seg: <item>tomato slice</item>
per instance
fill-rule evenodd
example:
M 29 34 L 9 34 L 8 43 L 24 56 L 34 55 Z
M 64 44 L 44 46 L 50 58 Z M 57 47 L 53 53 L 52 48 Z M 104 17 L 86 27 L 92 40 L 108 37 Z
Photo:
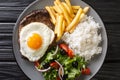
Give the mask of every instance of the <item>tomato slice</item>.
M 69 49 L 67 45 L 63 43 L 59 45 L 60 47 L 61 48 L 67 52 L 68 52 L 68 48 Z
M 60 80 L 60 78 L 58 76 L 56 80 Z
M 91 72 L 89 68 L 86 68 L 82 70 L 82 74 L 86 75 L 90 75 Z
M 50 66 L 54 68 L 59 69 L 60 66 L 55 62 L 51 62 L 53 63 L 50 63 Z
M 72 58 L 74 57 L 74 53 L 73 53 L 72 49 L 71 49 L 65 44 L 63 43 L 59 45 L 60 47 L 61 48 L 66 51 L 69 57 Z
M 37 61 L 33 63 L 35 64 L 36 68 L 37 67 L 41 64 Z
M 68 56 L 71 58 L 75 57 L 74 56 L 74 54 L 72 50 L 72 49 L 69 48 L 68 52 Z

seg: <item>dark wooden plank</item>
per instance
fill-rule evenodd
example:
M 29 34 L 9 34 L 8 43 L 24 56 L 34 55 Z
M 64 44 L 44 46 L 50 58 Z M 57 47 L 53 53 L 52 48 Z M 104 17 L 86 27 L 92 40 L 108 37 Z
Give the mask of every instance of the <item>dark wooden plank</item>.
M 111 23 L 115 22 L 116 24 L 116 22 L 120 22 L 119 18 L 120 14 L 120 4 L 119 6 L 120 0 L 88 0 L 90 1 L 86 0 L 82 0 L 84 1 L 94 8 L 98 13 L 100 15 L 104 22 L 113 22 Z
M 29 5 L 31 2 L 36 1 L 34 0 L 19 0 L 21 1 L 17 0 L 0 0 L 0 7 L 20 7 Z
M 93 78 L 92 80 L 120 80 L 120 63 L 119 62 L 117 63 L 104 63 L 100 70 L 99 71 Z
M 11 48 L 12 44 L 12 33 L 14 25 L 14 23 L 0 23 L 0 49 L 4 48 L 9 47 L 10 50 L 12 47 Z
M 4 60 L 8 61 L 12 61 L 15 60 L 13 55 L 12 46 L 12 33 L 14 25 L 14 23 L 0 23 L 0 61 L 6 61 Z
M 20 69 L 17 65 L 16 62 L 0 62 L 0 80 L 29 80 Z
M 116 23 L 120 22 L 120 17 L 119 19 L 120 13 L 120 4 L 119 6 L 120 0 L 82 0 L 84 1 L 91 5 L 100 15 L 104 22 L 112 22 Z M 0 22 L 16 22 L 16 21 L 18 17 L 25 8 L 26 7 L 35 0 L 6 0 L 8 1 L 4 0 L 1 0 L 0 3 Z
M 105 24 L 107 32 L 108 38 L 108 47 L 107 56 L 107 60 L 116 60 L 114 61 L 120 60 L 119 56 L 120 56 L 119 52 L 120 54 L 120 24 Z
M 21 70 L 17 65 L 16 62 L 0 62 L 0 78 L 3 80 L 29 80 L 24 74 Z M 107 63 L 103 64 L 103 65 L 99 71 L 91 80 L 119 80 L 120 74 L 119 75 L 120 69 L 120 64 L 116 63 Z
M 24 9 L 24 8 L 34 1 L 35 0 L 6 0 L 8 1 L 4 0 L 0 0 L 0 21 L 3 22 L 16 22 L 16 21 L 18 17 Z

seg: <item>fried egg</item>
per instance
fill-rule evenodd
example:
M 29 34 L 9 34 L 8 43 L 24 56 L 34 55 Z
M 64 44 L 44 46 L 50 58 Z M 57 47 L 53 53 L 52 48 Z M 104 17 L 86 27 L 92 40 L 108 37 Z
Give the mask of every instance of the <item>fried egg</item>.
M 53 31 L 46 25 L 43 23 L 37 22 L 33 22 L 23 27 L 20 32 L 19 35 L 20 39 L 19 37 L 20 43 L 20 51 L 22 55 L 28 59 L 28 60 L 33 62 L 39 60 L 45 53 L 49 46 L 52 42 L 53 41 L 55 36 Z

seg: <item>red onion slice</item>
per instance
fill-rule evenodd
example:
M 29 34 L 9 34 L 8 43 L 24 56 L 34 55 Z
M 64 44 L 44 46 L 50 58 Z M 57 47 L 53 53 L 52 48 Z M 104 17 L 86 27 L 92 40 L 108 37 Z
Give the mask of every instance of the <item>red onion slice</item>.
M 59 62 L 55 60 L 55 62 L 59 64 L 60 68 L 59 67 L 58 73 L 60 80 L 62 80 L 62 78 L 64 74 L 64 70 L 62 66 Z
M 53 55 L 56 55 L 58 51 L 58 45 L 57 45 L 56 49 Z
M 39 68 L 35 66 L 36 69 L 40 72 L 45 72 L 51 69 L 51 67 L 49 67 L 46 69 L 37 69 Z

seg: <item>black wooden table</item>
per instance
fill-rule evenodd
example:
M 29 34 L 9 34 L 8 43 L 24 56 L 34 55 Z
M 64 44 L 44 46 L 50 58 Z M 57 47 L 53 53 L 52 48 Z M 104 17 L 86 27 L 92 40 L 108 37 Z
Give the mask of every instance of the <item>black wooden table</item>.
M 108 49 L 106 58 L 103 65 L 99 71 L 91 80 L 120 80 L 120 0 L 83 0 L 87 3 L 93 7 L 99 14 L 103 20 L 105 27 L 107 31 L 108 37 Z M 0 0 L 0 80 L 29 80 L 20 69 L 17 64 L 13 54 L 12 45 L 12 32 L 16 21 L 21 12 L 31 3 L 35 0 Z

